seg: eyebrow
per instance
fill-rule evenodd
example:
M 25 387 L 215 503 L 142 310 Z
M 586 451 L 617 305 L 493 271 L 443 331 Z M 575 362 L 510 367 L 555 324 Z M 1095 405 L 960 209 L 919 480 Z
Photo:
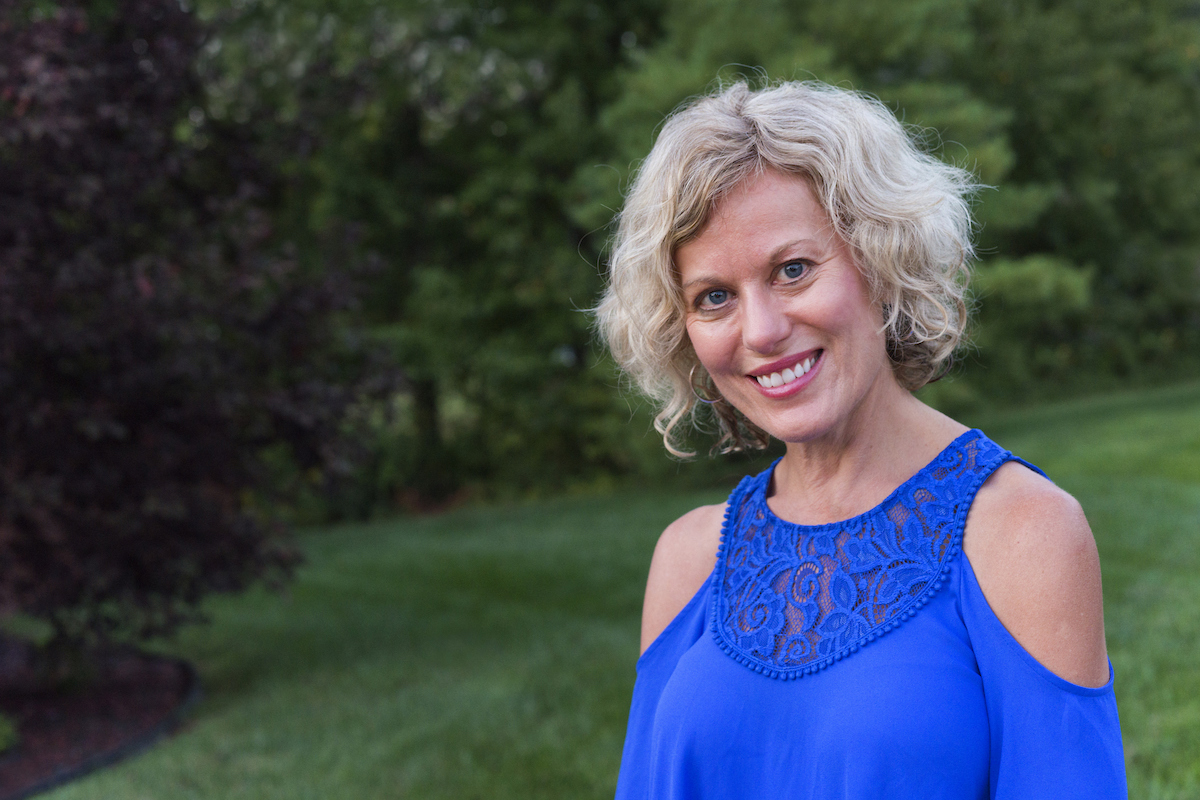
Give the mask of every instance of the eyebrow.
M 680 288 L 686 290 L 693 286 L 708 283 L 715 283 L 719 282 L 716 278 L 707 276 L 702 276 L 682 284 Z
M 815 245 L 824 252 L 824 246 L 817 240 L 807 237 L 790 241 L 783 244 L 778 247 L 770 253 L 767 260 L 772 263 L 779 260 L 783 253 L 799 245 L 807 243 L 811 243 Z M 695 285 L 709 283 L 720 283 L 721 281 L 712 276 L 701 276 L 680 285 L 681 290 L 686 290 Z

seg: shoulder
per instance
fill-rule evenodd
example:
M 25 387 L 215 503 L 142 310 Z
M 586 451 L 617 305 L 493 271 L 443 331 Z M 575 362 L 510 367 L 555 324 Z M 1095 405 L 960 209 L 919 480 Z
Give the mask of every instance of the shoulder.
M 697 507 L 671 523 L 660 536 L 652 559 L 643 608 L 641 635 L 641 652 L 647 648 L 688 603 L 714 568 L 724 516 L 725 504 Z
M 1003 464 L 980 489 L 968 517 L 963 547 L 992 611 L 1016 640 L 1047 669 L 1071 682 L 1087 686 L 1102 686 L 1108 679 L 1103 617 L 1100 568 L 1096 545 L 1082 508 L 1071 495 L 1017 462 Z

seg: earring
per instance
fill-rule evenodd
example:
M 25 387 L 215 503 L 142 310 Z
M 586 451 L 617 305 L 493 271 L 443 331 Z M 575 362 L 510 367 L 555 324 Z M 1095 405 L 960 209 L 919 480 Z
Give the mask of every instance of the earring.
M 694 395 L 699 402 L 710 405 L 720 402 L 725 399 L 716 390 L 709 375 L 705 374 L 705 381 L 698 387 L 695 380 L 695 374 L 696 368 L 700 364 L 694 364 L 689 374 L 689 382 Z

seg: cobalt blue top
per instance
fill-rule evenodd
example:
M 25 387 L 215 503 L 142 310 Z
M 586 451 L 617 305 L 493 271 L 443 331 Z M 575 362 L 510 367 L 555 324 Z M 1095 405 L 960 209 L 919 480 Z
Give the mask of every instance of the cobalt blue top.
M 636 682 L 616 795 L 618 800 L 816 800 L 874 800 L 881 798 L 1035 800 L 1039 798 L 1104 800 L 1127 797 L 1123 755 L 1112 677 L 1099 689 L 1075 685 L 1054 675 L 1024 650 L 992 612 L 960 547 L 967 514 L 977 490 L 995 469 L 1014 457 L 976 430 L 965 433 L 873 510 L 848 520 L 826 525 L 796 525 L 776 517 L 765 501 L 773 467 L 741 482 L 729 498 L 716 567 L 699 591 L 638 660 Z

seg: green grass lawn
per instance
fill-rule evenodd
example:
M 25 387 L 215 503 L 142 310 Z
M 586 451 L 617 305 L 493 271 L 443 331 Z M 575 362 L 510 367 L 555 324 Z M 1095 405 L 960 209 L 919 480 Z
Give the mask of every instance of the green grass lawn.
M 406 519 L 309 531 L 302 539 L 309 561 L 285 597 L 259 592 L 210 604 L 214 624 L 189 631 L 170 649 L 198 665 L 208 695 L 181 734 L 134 759 L 46 796 L 67 799 L 416 798 L 610 798 L 613 792 L 636 658 L 641 592 L 652 546 L 663 525 L 697 503 L 720 501 L 720 492 L 683 494 L 638 492 L 515 506 L 463 509 L 432 518 Z M 1114 395 L 1000 416 L 982 423 L 992 437 L 1042 467 L 1081 500 L 1096 531 L 1104 567 L 1108 642 L 1115 668 L 1132 798 L 1195 798 L 1200 792 L 1200 384 L 1136 394 Z

